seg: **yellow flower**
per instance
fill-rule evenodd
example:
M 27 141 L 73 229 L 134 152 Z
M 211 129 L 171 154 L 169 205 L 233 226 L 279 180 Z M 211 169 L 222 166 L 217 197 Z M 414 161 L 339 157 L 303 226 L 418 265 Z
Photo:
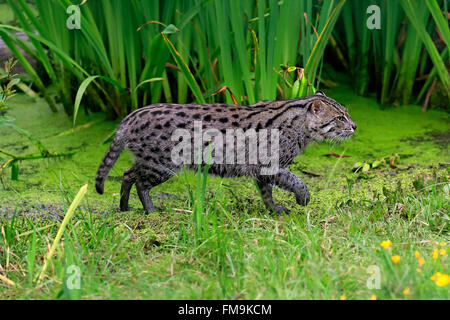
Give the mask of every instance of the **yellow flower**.
M 389 240 L 385 240 L 380 243 L 380 244 L 384 249 L 388 249 L 392 244 L 393 243 Z
M 440 249 L 439 252 L 440 255 L 445 256 L 447 253 L 448 252 L 444 249 Z
M 433 259 L 437 259 L 439 255 L 439 251 L 438 249 L 434 249 L 432 253 L 432 255 Z
M 400 256 L 398 255 L 394 255 L 396 256 L 392 256 L 391 259 L 394 263 L 398 263 L 400 260 Z
M 440 286 L 438 287 L 443 287 L 449 284 L 450 282 L 450 275 L 446 274 L 443 274 L 439 272 L 437 272 L 432 276 L 429 278 L 434 281 L 435 281 L 436 285 Z
M 436 283 L 439 287 L 443 287 L 449 284 L 450 282 L 450 275 L 446 274 L 444 274 L 440 276 L 436 282 Z
M 419 273 L 421 273 L 422 269 L 421 271 L 421 268 L 417 268 L 416 271 Z
M 403 290 L 403 294 L 405 295 L 409 295 L 410 293 L 410 288 L 406 288 Z
M 377 296 L 376 295 L 372 295 L 370 299 L 371 300 L 377 300 Z
M 424 258 L 422 257 L 421 256 L 418 260 L 419 265 L 422 266 L 425 262 Z
M 346 296 L 345 295 L 341 295 L 340 298 L 340 300 L 346 300 Z
M 438 279 L 442 274 L 440 272 L 437 272 L 429 278 L 432 280 L 435 281 L 439 280 Z
M 416 258 L 420 258 L 420 252 L 419 251 L 415 251 L 415 253 L 414 254 Z

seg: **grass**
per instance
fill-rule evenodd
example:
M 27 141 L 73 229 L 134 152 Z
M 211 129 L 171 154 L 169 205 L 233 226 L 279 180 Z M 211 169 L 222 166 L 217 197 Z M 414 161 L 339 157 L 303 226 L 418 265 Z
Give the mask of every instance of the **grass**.
M 448 257 L 442 250 L 449 250 L 448 114 L 436 111 L 421 113 L 418 106 L 384 110 L 372 99 L 356 97 L 347 86 L 326 92 L 347 106 L 359 127 L 354 138 L 340 145 L 318 144 L 310 146 L 302 156 L 298 157 L 290 169 L 305 181 L 312 193 L 312 203 L 306 207 L 297 206 L 292 196 L 277 189 L 274 193 L 275 199 L 293 210 L 292 215 L 270 216 L 266 212 L 251 179 L 227 179 L 206 177 L 186 170 L 152 191 L 156 205 L 162 212 L 145 216 L 136 194 L 131 194 L 131 212 L 122 213 L 117 210 L 121 175 L 132 163 L 130 154 L 125 152 L 111 172 L 103 196 L 96 195 L 93 187 L 94 175 L 107 146 L 101 143 L 117 123 L 104 121 L 102 115 L 79 116 L 79 126 L 71 133 L 72 122 L 63 113 L 53 114 L 44 103 L 35 103 L 20 94 L 11 101 L 8 115 L 17 117 L 16 124 L 30 131 L 50 147 L 57 146 L 62 151 L 79 150 L 72 159 L 53 161 L 31 161 L 22 164 L 19 181 L 10 181 L 8 175 L 2 177 L 0 199 L 0 298 L 87 299 L 102 298 L 177 299 L 232 299 L 239 296 L 248 299 L 368 299 L 374 295 L 379 299 L 449 299 L 448 287 L 440 287 L 430 278 L 438 272 L 449 274 Z M 81 185 L 89 184 L 87 193 L 67 226 L 42 281 L 37 283 L 47 252 L 59 229 L 58 215 L 64 215 Z M 17 134 L 2 127 L 0 147 L 19 153 L 35 147 Z M 399 153 L 395 169 L 386 164 L 362 174 L 354 174 L 351 169 L 355 162 L 371 161 Z M 371 265 L 378 267 L 381 274 L 381 289 L 367 288 Z M 71 283 L 78 272 L 81 276 L 81 289 L 69 289 Z M 331 151 L 352 156 L 347 158 L 324 157 Z M 389 239 L 393 244 L 386 250 L 379 243 Z M 415 250 L 425 259 L 421 267 Z M 400 262 L 394 263 L 390 257 L 400 256 Z M 20 117 L 26 107 L 28 118 Z M 13 281 L 18 287 L 12 287 L 5 281 Z

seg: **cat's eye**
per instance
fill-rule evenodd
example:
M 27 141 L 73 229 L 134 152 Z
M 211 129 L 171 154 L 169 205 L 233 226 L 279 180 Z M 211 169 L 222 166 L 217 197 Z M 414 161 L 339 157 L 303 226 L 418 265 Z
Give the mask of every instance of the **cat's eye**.
M 344 122 L 346 121 L 346 118 L 343 116 L 339 116 L 337 119 Z

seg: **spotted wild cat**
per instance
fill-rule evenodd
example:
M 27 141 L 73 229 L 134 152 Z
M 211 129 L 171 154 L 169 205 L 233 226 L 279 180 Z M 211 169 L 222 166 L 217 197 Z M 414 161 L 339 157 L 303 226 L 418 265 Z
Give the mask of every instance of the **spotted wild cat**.
M 202 129 L 224 135 L 235 132 L 269 132 L 267 139 L 263 140 L 261 135 L 256 136 L 255 140 L 250 141 L 250 134 L 244 137 L 244 150 L 237 140 L 230 141 L 222 137 L 225 148 L 235 146 L 235 150 L 224 156 L 219 153 L 224 150 L 219 148 L 213 152 L 223 162 L 211 163 L 209 173 L 227 177 L 245 176 L 255 178 L 267 208 L 276 213 L 289 212 L 286 208 L 274 202 L 272 196 L 272 187 L 276 186 L 293 193 L 298 204 L 307 205 L 310 199 L 310 195 L 304 182 L 286 169 L 310 142 L 331 139 L 343 140 L 352 136 L 357 127 L 344 107 L 318 90 L 313 96 L 279 101 L 262 101 L 250 106 L 219 104 L 191 104 L 187 105 L 175 104 L 155 104 L 137 110 L 129 115 L 119 124 L 115 137 L 98 170 L 96 180 L 96 191 L 103 195 L 105 179 L 124 148 L 128 148 L 135 156 L 135 165 L 124 173 L 121 190 L 120 207 L 121 211 L 127 211 L 131 187 L 136 184 L 137 193 L 147 214 L 156 210 L 149 195 L 150 189 L 164 182 L 186 166 L 189 170 L 198 167 L 194 160 L 187 164 L 174 161 L 173 151 L 179 141 L 183 140 L 183 135 L 174 139 L 174 132 L 183 130 L 194 147 L 185 149 L 190 151 L 186 159 L 195 160 L 199 151 L 194 141 L 196 125 L 200 123 Z M 271 149 L 276 144 L 277 162 L 277 170 L 269 174 L 262 174 L 261 169 L 268 165 L 257 159 L 251 163 L 248 149 L 266 146 Z M 239 152 L 244 152 L 245 159 L 244 163 L 230 161 L 239 157 Z M 201 147 L 206 147 L 211 143 L 212 139 L 201 143 Z M 201 163 L 207 161 L 205 156 Z M 274 140 L 275 135 L 279 141 Z

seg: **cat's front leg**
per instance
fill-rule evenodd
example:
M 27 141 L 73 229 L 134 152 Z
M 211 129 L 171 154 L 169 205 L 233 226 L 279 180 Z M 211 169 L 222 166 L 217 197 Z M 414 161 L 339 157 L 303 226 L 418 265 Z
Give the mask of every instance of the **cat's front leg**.
M 272 194 L 272 186 L 268 183 L 267 183 L 262 180 L 257 178 L 256 181 L 260 191 L 262 199 L 265 205 L 268 210 L 273 212 L 278 215 L 285 213 L 288 214 L 291 212 L 288 209 L 281 205 L 277 204 L 273 201 Z
M 258 179 L 264 183 L 272 184 L 292 193 L 296 196 L 296 200 L 299 205 L 305 206 L 309 203 L 310 199 L 310 195 L 307 187 L 305 183 L 298 177 L 294 174 L 286 170 L 287 169 L 280 168 L 278 172 L 274 175 L 263 176 L 259 176 Z
M 280 169 L 277 176 L 278 180 L 278 185 L 285 190 L 293 192 L 296 198 L 296 202 L 301 206 L 305 206 L 309 203 L 310 199 L 310 194 L 308 189 L 305 183 L 297 176 L 295 174 L 284 169 Z

